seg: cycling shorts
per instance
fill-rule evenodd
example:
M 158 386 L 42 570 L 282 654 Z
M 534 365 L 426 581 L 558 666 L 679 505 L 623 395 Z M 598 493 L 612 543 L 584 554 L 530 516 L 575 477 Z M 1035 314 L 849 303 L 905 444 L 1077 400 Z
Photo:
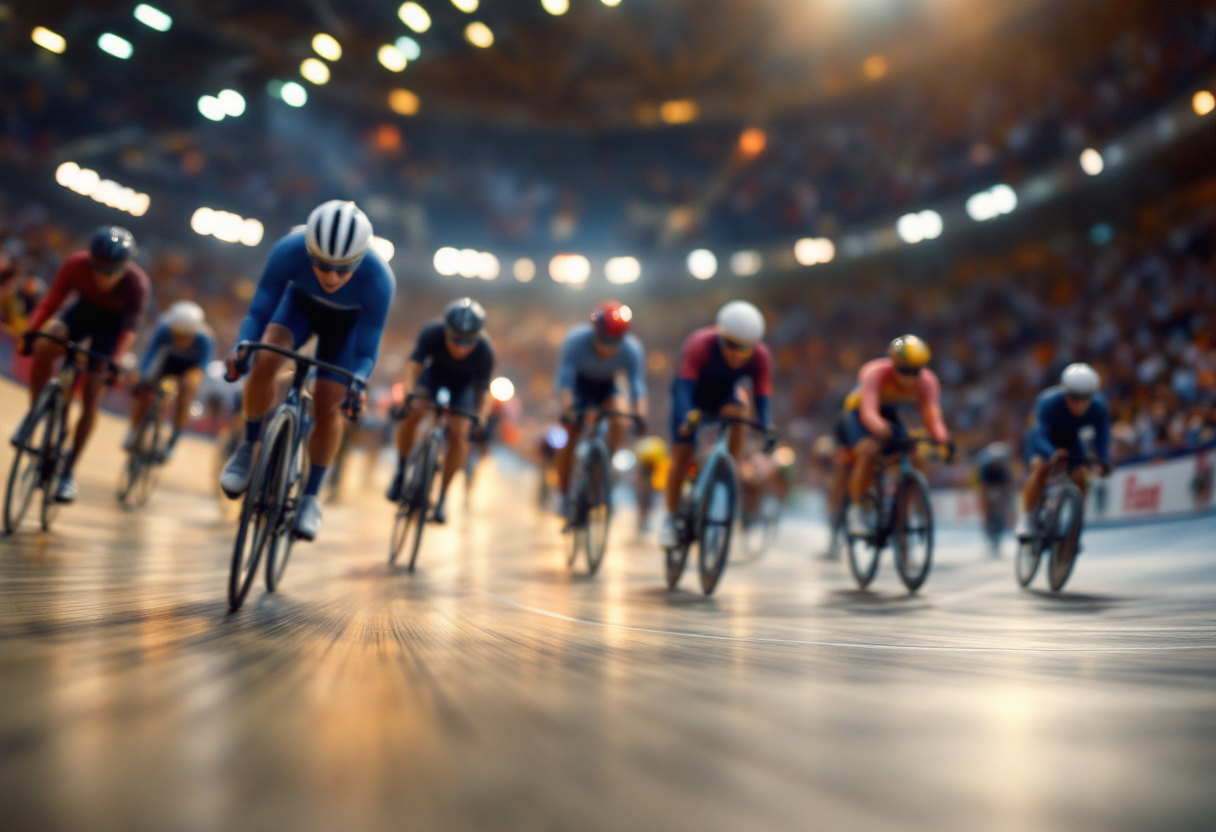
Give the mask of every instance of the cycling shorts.
M 113 357 L 122 333 L 122 325 L 123 313 L 105 309 L 81 298 L 58 316 L 68 329 L 68 340 L 79 343 L 86 339 L 90 340 L 90 350 L 108 357 Z M 96 358 L 89 358 L 89 370 L 95 371 L 103 367 L 105 363 Z
M 432 400 L 439 389 L 448 389 L 450 396 L 449 407 L 471 413 L 476 412 L 477 386 L 473 378 L 435 372 L 433 367 L 427 367 L 419 376 L 414 393 Z
M 292 333 L 293 349 L 299 349 L 312 333 L 317 335 L 316 359 L 353 372 L 358 362 L 355 354 L 356 332 L 359 310 L 347 307 L 337 307 L 319 302 L 292 284 L 288 284 L 270 321 L 286 328 Z M 345 385 L 348 381 L 343 376 L 318 368 L 318 377 L 335 381 Z
M 874 435 L 861 421 L 859 408 L 842 413 L 840 426 L 845 446 L 852 449 L 863 439 Z M 888 454 L 896 451 L 899 443 L 907 439 L 908 434 L 905 426 L 899 416 L 898 409 L 893 406 L 880 406 L 880 414 L 892 427 L 892 436 L 883 444 L 882 453 Z
M 602 379 L 592 379 L 576 376 L 572 390 L 574 409 L 579 410 L 594 407 L 603 407 L 619 392 L 614 378 Z
M 711 400 L 694 397 L 694 408 L 700 412 L 703 418 L 717 416 L 723 408 L 733 404 L 742 407 L 743 403 L 732 387 L 725 396 Z M 673 444 L 695 444 L 698 428 L 694 426 L 686 437 L 680 435 L 680 430 L 683 426 L 683 421 L 678 413 L 673 410 L 670 417 L 670 430 Z
M 1043 458 L 1036 439 L 1044 434 L 1039 427 L 1035 426 L 1029 429 L 1024 436 L 1022 449 L 1025 462 L 1029 465 L 1034 458 Z M 1062 448 L 1068 455 L 1078 459 L 1085 458 L 1085 452 L 1079 437 L 1074 437 L 1072 442 L 1062 446 L 1056 446 L 1048 440 L 1053 447 Z M 1080 463 L 1070 463 L 1070 469 L 1076 466 Z

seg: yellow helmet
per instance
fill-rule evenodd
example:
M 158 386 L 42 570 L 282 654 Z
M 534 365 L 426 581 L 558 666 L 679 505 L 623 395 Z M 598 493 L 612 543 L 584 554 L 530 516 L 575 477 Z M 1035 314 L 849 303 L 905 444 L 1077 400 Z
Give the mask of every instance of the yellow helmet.
M 897 369 L 917 371 L 929 363 L 932 354 L 927 344 L 918 336 L 907 334 L 898 337 L 891 341 L 887 351 Z
M 635 446 L 635 452 L 639 460 L 647 464 L 655 464 L 665 459 L 668 454 L 667 445 L 661 437 L 651 435 L 639 440 Z

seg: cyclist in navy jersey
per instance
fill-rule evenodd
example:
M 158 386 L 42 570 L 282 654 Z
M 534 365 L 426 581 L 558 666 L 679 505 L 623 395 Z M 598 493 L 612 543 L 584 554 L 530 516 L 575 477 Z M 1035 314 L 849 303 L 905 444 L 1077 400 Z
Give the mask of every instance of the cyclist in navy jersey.
M 374 367 L 396 283 L 391 269 L 370 246 L 373 231 L 370 222 L 355 203 L 332 199 L 313 210 L 304 229 L 286 235 L 272 250 L 239 333 L 239 340 L 265 341 L 287 349 L 297 349 L 314 333 L 317 337 L 316 358 L 354 373 L 360 397 Z M 315 422 L 309 444 L 310 466 L 296 520 L 295 534 L 306 540 L 314 540 L 321 524 L 321 508 L 317 497 L 322 481 L 341 444 L 343 429 L 341 407 L 346 395 L 346 380 L 323 370 L 318 373 L 313 400 Z M 263 419 L 275 402 L 275 375 L 286 359 L 271 352 L 256 353 L 242 399 L 246 437 L 222 472 L 221 487 L 231 499 L 247 491 L 253 467 L 255 445 L 261 434 Z M 240 357 L 235 353 L 227 357 L 227 376 L 236 379 Z
M 716 325 L 695 331 L 685 342 L 680 368 L 672 384 L 671 427 L 673 444 L 671 466 L 666 485 L 667 518 L 659 534 L 659 545 L 667 549 L 677 544 L 680 532 L 676 527 L 681 488 L 693 455 L 696 433 L 695 419 L 689 420 L 692 414 L 741 418 L 746 417 L 746 407 L 736 391 L 741 382 L 750 378 L 753 393 L 756 419 L 766 426 L 770 424 L 771 358 L 767 347 L 761 341 L 766 330 L 763 315 L 755 306 L 744 301 L 731 301 L 719 311 Z M 743 446 L 743 427 L 736 426 L 730 431 L 729 446 L 732 455 L 739 463 Z

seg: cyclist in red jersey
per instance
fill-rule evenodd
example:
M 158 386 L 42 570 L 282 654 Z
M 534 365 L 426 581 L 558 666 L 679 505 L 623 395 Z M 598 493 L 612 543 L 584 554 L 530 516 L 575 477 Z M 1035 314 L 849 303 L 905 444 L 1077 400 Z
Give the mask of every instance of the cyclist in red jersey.
M 88 339 L 92 351 L 111 358 L 122 357 L 132 346 L 150 294 L 150 282 L 145 273 L 131 259 L 135 252 L 135 240 L 125 228 L 108 226 L 98 229 L 88 250 L 71 255 L 62 264 L 46 296 L 30 316 L 27 333 L 19 348 L 22 355 L 33 355 L 29 387 L 32 404 L 54 373 L 55 362 L 64 355 L 63 347 L 45 339 L 32 340 L 28 333 L 39 331 L 76 342 Z M 75 429 L 72 448 L 55 496 L 56 501 L 69 503 L 75 500 L 76 492 L 73 470 L 90 436 L 99 406 L 103 387 L 106 380 L 105 365 L 95 357 L 90 362 L 83 386 L 83 408 Z M 56 317 L 52 318 L 70 296 L 76 296 L 75 302 Z
M 927 365 L 932 353 L 923 340 L 911 334 L 893 339 L 888 350 L 889 356 L 867 362 L 859 371 L 858 384 L 846 399 L 839 432 L 855 456 L 849 487 L 850 504 L 848 512 L 849 532 L 857 536 L 869 535 L 870 527 L 863 508 L 863 498 L 871 485 L 882 455 L 893 451 L 894 445 L 908 436 L 898 412 L 901 407 L 914 404 L 919 406 L 925 426 L 933 440 L 943 445 L 951 445 L 950 436 L 943 419 L 940 404 L 940 381 Z

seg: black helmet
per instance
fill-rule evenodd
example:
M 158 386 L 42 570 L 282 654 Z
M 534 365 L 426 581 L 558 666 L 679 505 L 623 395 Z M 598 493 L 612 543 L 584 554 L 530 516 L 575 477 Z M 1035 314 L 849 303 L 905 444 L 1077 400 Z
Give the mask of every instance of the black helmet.
M 112 275 L 123 271 L 134 254 L 136 249 L 134 237 L 127 229 L 117 226 L 102 226 L 95 232 L 90 245 L 90 253 L 94 269 L 103 273 Z
M 477 302 L 467 297 L 456 300 L 449 305 L 444 316 L 444 320 L 446 327 L 461 336 L 474 336 L 480 333 L 485 323 L 485 309 Z

